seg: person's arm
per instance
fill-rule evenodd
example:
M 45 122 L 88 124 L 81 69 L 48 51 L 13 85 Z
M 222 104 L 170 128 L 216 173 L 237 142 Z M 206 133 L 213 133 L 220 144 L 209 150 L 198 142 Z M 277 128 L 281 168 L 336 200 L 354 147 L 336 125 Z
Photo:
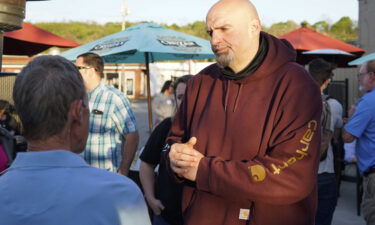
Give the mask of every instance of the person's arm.
M 356 150 L 356 141 L 354 141 L 350 143 L 345 143 L 343 147 L 344 149 L 344 159 L 345 161 L 350 163 L 351 162 L 356 162 L 356 158 L 355 154 Z
M 154 188 L 155 180 L 155 174 L 154 170 L 156 166 L 157 165 L 150 164 L 143 161 L 141 161 L 140 172 L 140 178 L 141 182 L 144 192 L 145 198 L 152 210 L 154 214 L 159 215 L 164 208 L 164 206 L 160 200 L 155 197 L 155 192 Z
M 351 134 L 344 129 L 342 131 L 342 135 L 343 141 L 346 143 L 350 143 L 352 142 L 357 138 Z
M 360 137 L 364 131 L 367 127 L 371 120 L 375 119 L 374 118 L 372 105 L 362 98 L 358 103 L 357 107 L 352 107 L 350 114 L 352 114 L 348 122 L 344 127 L 342 136 L 345 143 L 349 143 L 353 142 L 356 138 Z
M 135 153 L 136 153 L 139 141 L 139 136 L 138 131 L 135 131 L 135 132 L 124 134 L 125 140 L 125 144 L 124 146 L 122 155 L 123 155 L 118 172 L 123 175 L 128 176 L 129 170 L 130 167 L 134 159 Z
M 160 164 L 161 154 L 166 138 L 168 135 L 171 125 L 171 120 L 172 119 L 168 118 L 164 120 L 157 126 L 155 128 L 148 139 L 143 151 L 140 157 L 141 161 L 140 174 L 140 178 L 141 182 L 145 195 L 145 197 L 149 205 L 155 214 L 159 215 L 163 209 L 164 211 L 164 206 L 160 200 L 155 197 L 155 175 L 154 170 L 156 165 Z
M 152 108 L 154 112 L 159 118 L 159 119 L 163 120 L 164 118 L 164 110 L 163 108 L 164 106 L 161 94 L 157 94 L 154 98 L 152 102 Z
M 255 157 L 245 160 L 227 160 L 217 155 L 203 156 L 200 152 L 214 152 L 207 150 L 194 149 L 194 140 L 190 139 L 188 131 L 190 122 L 194 116 L 194 105 L 198 92 L 189 93 L 189 90 L 200 89 L 195 87 L 189 82 L 186 96 L 172 126 L 172 136 L 169 140 L 169 144 L 173 146 L 169 153 L 169 160 L 172 170 L 179 175 L 189 180 L 195 181 L 196 188 L 200 191 L 208 192 L 216 196 L 233 201 L 257 201 L 272 204 L 290 204 L 308 197 L 316 186 L 316 178 L 319 159 L 320 139 L 321 132 L 320 121 L 322 106 L 319 89 L 312 83 L 305 70 L 299 67 L 294 77 L 283 81 L 282 98 L 274 103 L 277 110 L 275 115 L 270 118 L 273 122 L 269 121 L 268 125 L 273 124 L 259 149 L 233 149 L 233 151 L 240 151 L 259 152 Z M 180 143 L 186 143 L 172 145 L 175 140 Z M 252 141 L 250 137 L 245 141 Z
M 123 144 L 122 157 L 118 170 L 119 173 L 127 176 L 131 165 L 133 161 L 135 154 L 137 150 L 139 139 L 139 135 L 137 129 L 137 125 L 135 117 L 133 112 L 130 106 L 129 100 L 123 95 L 118 95 L 114 98 L 113 103 L 115 104 L 115 108 L 112 116 L 111 117 L 119 133 L 123 135 L 122 139 L 125 139 L 125 144 Z

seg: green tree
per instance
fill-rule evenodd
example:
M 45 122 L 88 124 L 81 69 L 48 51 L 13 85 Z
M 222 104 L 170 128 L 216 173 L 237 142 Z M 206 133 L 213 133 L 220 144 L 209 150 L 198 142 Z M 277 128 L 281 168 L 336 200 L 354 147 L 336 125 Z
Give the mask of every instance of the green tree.
M 196 22 L 182 26 L 179 26 L 176 24 L 169 25 L 163 24 L 162 25 L 169 29 L 170 29 L 187 34 L 195 36 L 206 39 L 209 39 L 209 36 L 206 31 L 206 25 L 204 21 L 196 21 Z
M 264 30 L 271 34 L 275 36 L 280 36 L 290 32 L 298 28 L 299 26 L 298 24 L 293 21 L 289 21 L 285 22 L 281 22 L 271 25 L 271 26 L 268 30 L 267 28 Z
M 77 42 L 81 44 L 85 44 L 114 33 L 121 31 L 121 22 L 113 22 L 104 24 L 100 24 L 93 22 L 76 22 L 72 21 L 70 22 L 35 23 L 34 25 L 58 35 Z M 305 26 L 313 28 L 318 32 L 322 33 L 342 41 L 348 42 L 349 41 L 356 41 L 358 38 L 358 29 L 357 24 L 348 17 L 342 17 L 339 21 L 332 25 L 325 21 L 320 21 L 312 25 L 311 25 L 304 20 Z M 210 38 L 206 31 L 206 25 L 204 21 L 196 21 L 196 22 L 180 26 L 176 24 L 167 25 L 162 23 L 162 25 L 170 29 L 180 32 L 203 38 L 208 40 Z M 262 27 L 263 30 L 276 36 L 282 35 L 292 31 L 300 27 L 300 25 L 295 22 L 290 20 L 291 21 L 276 23 L 267 28 L 268 27 Z M 132 26 L 142 22 L 127 22 L 126 27 Z
M 318 32 L 320 33 L 327 34 L 328 34 L 330 30 L 330 26 L 328 22 L 324 21 L 319 21 L 312 25 L 312 28 Z
M 345 42 L 356 41 L 358 38 L 358 29 L 355 23 L 348 17 L 342 17 L 339 21 L 332 25 L 330 32 L 333 37 L 337 39 Z

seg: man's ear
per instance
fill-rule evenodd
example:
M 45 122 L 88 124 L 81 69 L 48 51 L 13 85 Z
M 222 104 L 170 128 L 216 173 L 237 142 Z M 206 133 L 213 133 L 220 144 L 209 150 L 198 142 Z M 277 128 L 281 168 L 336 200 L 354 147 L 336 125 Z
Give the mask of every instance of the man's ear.
M 83 109 L 82 99 L 78 99 L 80 100 L 75 100 L 71 105 L 69 112 L 72 122 L 80 122 L 82 121 Z
M 369 78 L 371 81 L 371 82 L 375 84 L 375 72 L 370 72 L 369 74 Z
M 259 19 L 258 19 L 255 18 L 251 20 L 249 26 L 250 24 L 250 29 L 251 33 L 260 33 L 261 29 L 261 24 Z
M 325 80 L 321 86 L 321 91 L 325 90 L 328 86 L 331 81 L 331 79 L 327 79 L 326 82 Z

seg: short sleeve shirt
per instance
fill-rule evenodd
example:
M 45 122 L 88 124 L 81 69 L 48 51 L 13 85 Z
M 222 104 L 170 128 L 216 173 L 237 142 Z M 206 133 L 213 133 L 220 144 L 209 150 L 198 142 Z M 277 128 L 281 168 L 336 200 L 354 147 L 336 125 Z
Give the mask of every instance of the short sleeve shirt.
M 356 150 L 356 154 L 358 161 L 358 165 L 359 169 L 362 174 L 370 168 L 375 167 L 375 88 L 373 88 L 371 92 L 367 93 L 360 99 L 356 110 L 354 114 L 348 123 L 345 127 L 345 130 L 357 138 Z
M 123 135 L 137 130 L 136 120 L 131 108 L 129 101 L 122 92 L 101 82 L 95 89 L 88 93 L 90 110 L 90 115 L 89 134 L 84 155 L 86 162 L 95 167 L 105 169 L 109 171 L 116 172 L 119 167 L 122 157 L 122 150 L 126 140 Z

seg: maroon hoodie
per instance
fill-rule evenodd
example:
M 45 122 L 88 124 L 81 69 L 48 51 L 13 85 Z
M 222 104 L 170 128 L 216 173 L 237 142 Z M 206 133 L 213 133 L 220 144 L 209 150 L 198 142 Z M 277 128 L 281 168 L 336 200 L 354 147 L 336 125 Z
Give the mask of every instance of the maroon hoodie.
M 209 66 L 189 81 L 185 97 L 178 113 L 175 118 L 169 143 L 186 141 L 193 136 L 197 138 L 197 143 L 194 147 L 205 156 L 200 162 L 197 174 L 196 182 L 186 182 L 184 189 L 182 210 L 183 209 L 185 224 L 194 225 L 224 225 L 245 224 L 268 225 L 309 225 L 314 223 L 316 204 L 316 186 L 320 137 L 321 98 L 319 89 L 304 68 L 295 63 L 295 51 L 288 42 L 280 40 L 263 32 L 268 42 L 268 52 L 261 66 L 251 75 L 239 80 L 226 80 L 216 64 Z

